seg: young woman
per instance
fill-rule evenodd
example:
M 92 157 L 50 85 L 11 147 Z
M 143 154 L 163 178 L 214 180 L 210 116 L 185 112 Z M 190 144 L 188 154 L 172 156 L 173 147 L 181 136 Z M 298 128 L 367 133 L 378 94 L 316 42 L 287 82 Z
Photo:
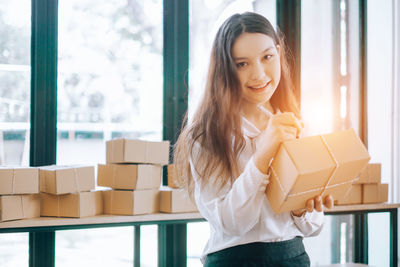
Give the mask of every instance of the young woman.
M 322 205 L 331 208 L 334 200 L 329 195 L 324 201 L 318 196 L 308 200 L 305 209 L 275 215 L 264 193 L 269 180 L 269 165 L 281 142 L 298 137 L 302 129 L 299 110 L 292 90 L 283 41 L 276 33 L 268 20 L 259 14 L 249 12 L 234 15 L 225 21 L 217 33 L 212 49 L 208 77 L 203 99 L 192 120 L 182 130 L 175 148 L 175 162 L 178 174 L 184 185 L 194 198 L 200 213 L 210 224 L 210 238 L 201 259 L 205 266 L 310 266 L 310 261 L 302 242 L 302 237 L 316 235 L 320 232 L 323 222 Z

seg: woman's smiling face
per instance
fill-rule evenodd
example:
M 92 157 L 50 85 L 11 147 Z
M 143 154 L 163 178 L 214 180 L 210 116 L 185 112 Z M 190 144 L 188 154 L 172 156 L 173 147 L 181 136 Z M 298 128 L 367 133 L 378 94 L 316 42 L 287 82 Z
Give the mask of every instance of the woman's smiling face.
M 272 38 L 262 33 L 251 33 L 243 32 L 235 41 L 232 48 L 232 55 L 237 67 L 237 73 L 240 84 L 245 105 L 254 105 L 256 106 L 264 104 L 269 101 L 276 89 L 279 83 L 281 74 L 280 59 L 279 51 Z

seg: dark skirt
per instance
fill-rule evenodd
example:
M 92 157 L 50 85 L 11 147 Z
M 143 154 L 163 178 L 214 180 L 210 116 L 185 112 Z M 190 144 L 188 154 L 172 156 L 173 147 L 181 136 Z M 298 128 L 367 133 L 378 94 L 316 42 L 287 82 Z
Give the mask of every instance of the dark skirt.
M 302 237 L 295 237 L 294 239 L 278 242 L 271 242 L 267 243 L 259 242 L 246 244 L 228 248 L 223 250 L 208 254 L 206 258 L 204 266 L 207 267 L 257 267 L 306 267 L 310 266 L 310 260 L 304 248 Z

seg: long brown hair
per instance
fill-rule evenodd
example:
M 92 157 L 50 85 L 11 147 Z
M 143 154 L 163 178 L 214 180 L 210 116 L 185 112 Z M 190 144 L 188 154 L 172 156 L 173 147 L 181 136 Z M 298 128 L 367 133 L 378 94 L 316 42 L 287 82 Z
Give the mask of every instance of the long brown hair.
M 227 19 L 219 29 L 213 43 L 206 85 L 204 95 L 191 123 L 187 123 L 187 116 L 174 150 L 174 158 L 175 170 L 181 184 L 192 195 L 194 183 L 189 159 L 195 160 L 193 164 L 194 169 L 201 178 L 202 183 L 212 182 L 220 189 L 226 184 L 234 181 L 239 174 L 237 160 L 238 156 L 245 146 L 245 142 L 242 132 L 240 111 L 242 94 L 240 85 L 237 75 L 237 68 L 232 56 L 232 47 L 238 36 L 244 32 L 251 33 L 262 33 L 272 38 L 276 46 L 280 47 L 281 78 L 278 86 L 270 100 L 272 107 L 276 110 L 292 112 L 300 118 L 300 114 L 294 94 L 285 52 L 285 46 L 282 37 L 277 34 L 269 21 L 257 13 L 247 12 L 242 14 L 236 14 Z M 200 147 L 198 154 L 192 157 L 193 149 L 195 145 Z M 210 181 L 210 177 L 217 178 Z

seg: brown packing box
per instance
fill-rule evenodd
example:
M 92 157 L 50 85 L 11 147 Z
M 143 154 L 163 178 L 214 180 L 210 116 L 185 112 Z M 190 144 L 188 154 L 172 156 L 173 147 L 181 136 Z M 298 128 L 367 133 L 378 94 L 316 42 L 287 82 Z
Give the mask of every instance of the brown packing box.
M 39 217 L 39 194 L 33 194 L 31 195 L 16 195 L 0 196 L 0 221 L 7 221 L 20 219 L 33 218 Z
M 25 194 L 39 194 L 39 173 L 38 168 L 30 167 L 0 167 L 0 195 Z
M 369 163 L 361 173 L 357 182 L 355 183 L 360 184 L 379 183 L 381 183 L 381 164 L 379 163 Z
M 175 169 L 175 165 L 173 164 L 169 164 L 167 170 L 168 183 L 168 187 L 173 188 L 179 188 L 179 186 L 176 175 Z
M 40 192 L 61 195 L 59 194 L 64 194 L 94 190 L 95 188 L 94 166 L 61 166 L 54 165 L 50 166 L 40 167 Z
M 361 204 L 362 202 L 362 185 L 360 184 L 353 184 L 350 189 L 348 193 L 341 199 L 335 200 L 335 205 L 344 205 Z
M 195 212 L 198 211 L 196 206 L 188 196 L 186 192 L 180 189 L 168 188 L 162 188 L 160 191 L 160 212 L 171 213 Z
M 274 158 L 271 167 L 271 176 L 269 185 L 267 187 L 266 193 L 272 209 L 277 213 L 294 210 L 305 207 L 306 200 L 322 194 L 323 199 L 327 194 L 331 194 L 335 199 L 339 200 L 344 197 L 359 174 L 367 164 L 370 159 L 368 152 L 358 136 L 353 129 L 324 135 L 308 137 L 283 142 Z
M 55 195 L 44 193 L 40 193 L 40 216 L 65 217 L 82 217 L 93 216 L 103 214 L 103 206 L 102 191 L 93 191 L 91 192 L 84 192 L 74 193 L 62 195 Z
M 365 204 L 376 203 L 380 203 L 387 202 L 388 200 L 388 184 L 363 184 L 363 203 Z
M 159 210 L 159 189 L 148 189 L 146 190 L 137 190 L 133 191 L 127 190 L 109 190 L 103 191 L 104 207 L 104 214 L 125 215 L 133 215 L 146 214 L 157 213 Z
M 161 186 L 162 171 L 162 167 L 157 165 L 153 165 L 141 164 L 137 165 L 129 164 L 98 164 L 98 175 L 97 184 L 100 186 L 110 187 L 114 189 L 135 189 L 139 190 L 148 189 L 157 189 Z
M 170 143 L 169 141 L 153 142 L 140 140 L 126 139 L 114 139 L 106 142 L 106 163 L 144 163 L 164 165 L 168 164 L 169 158 L 169 151 Z

